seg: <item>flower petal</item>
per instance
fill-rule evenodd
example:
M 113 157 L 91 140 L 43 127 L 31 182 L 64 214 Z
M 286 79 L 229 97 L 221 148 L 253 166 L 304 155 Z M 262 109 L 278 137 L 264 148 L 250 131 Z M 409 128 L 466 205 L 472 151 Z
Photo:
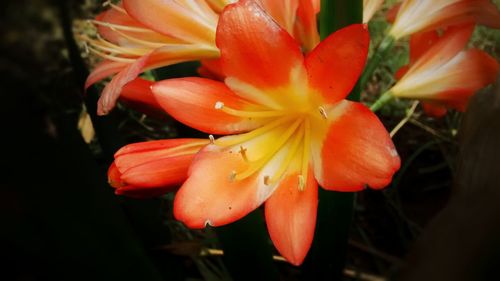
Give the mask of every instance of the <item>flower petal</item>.
M 139 186 L 129 185 L 121 179 L 121 174 L 116 166 L 114 162 L 113 162 L 108 171 L 108 181 L 111 186 L 115 188 L 115 195 L 121 195 L 133 198 L 141 199 L 148 198 L 152 198 L 157 197 L 173 190 L 173 186 L 160 186 L 144 188 L 145 187 Z
M 294 32 L 296 39 L 299 39 L 303 46 L 305 52 L 309 52 L 317 46 L 320 41 L 317 25 L 317 20 L 316 15 L 317 13 L 314 9 L 314 5 L 311 0 L 299 0 L 299 6 L 297 10 L 297 19 Z
M 291 71 L 295 68 L 301 68 L 303 64 L 303 57 L 298 43 L 267 14 L 256 1 L 244 0 L 227 6 L 221 15 L 217 29 L 216 41 L 221 53 L 221 59 L 223 70 L 227 77 L 233 78 L 261 89 L 275 88 L 290 84 Z
M 298 173 L 288 174 L 281 182 L 279 186 L 265 204 L 265 214 L 267 226 L 271 239 L 281 255 L 294 265 L 300 265 L 303 261 L 312 243 L 316 222 L 318 198 L 318 187 L 313 175 L 312 169 L 310 169 L 307 183 L 303 191 L 300 191 L 297 186 L 297 181 Z
M 183 222 L 188 228 L 204 228 L 206 225 L 217 226 L 228 224 L 241 218 L 259 206 L 263 201 L 258 199 L 257 188 L 258 177 L 254 176 L 241 181 L 230 181 L 231 171 L 243 169 L 248 165 L 238 154 L 220 151 L 213 146 L 209 146 L 201 151 L 195 159 L 189 171 L 189 177 L 175 196 L 174 207 L 174 215 L 176 219 Z
M 134 166 L 124 171 L 120 178 L 129 185 L 138 186 L 143 188 L 168 187 L 172 189 L 180 184 L 187 179 L 187 175 L 189 167 L 196 153 L 192 154 L 162 158 Z
M 238 178 L 254 166 L 253 154 L 261 152 L 263 147 L 256 143 L 249 142 L 239 145 L 222 148 L 217 145 L 221 139 L 217 139 L 214 145 L 209 145 L 198 154 L 190 167 L 188 179 L 183 185 L 175 197 L 174 206 L 174 216 L 191 228 L 202 228 L 207 224 L 214 226 L 221 226 L 237 220 L 248 214 L 267 200 L 279 185 L 282 177 L 278 174 L 292 147 L 291 142 L 282 147 L 260 168 L 246 177 Z M 273 145 L 272 141 L 276 141 L 278 132 L 282 134 L 289 128 L 285 126 L 276 132 L 269 132 L 267 138 L 268 147 Z M 240 152 L 243 147 L 248 150 L 248 160 Z M 233 140 L 238 136 L 229 136 Z M 274 177 L 279 177 L 275 181 Z
M 306 66 L 309 77 L 309 82 L 312 87 L 320 92 L 327 103 L 334 103 L 346 97 L 353 88 L 361 73 L 365 65 L 370 40 L 366 25 L 356 24 L 344 28 L 337 31 L 320 43 L 306 58 Z
M 124 86 L 120 96 L 120 100 L 125 102 L 135 108 L 143 112 L 152 112 L 156 113 L 161 110 L 163 112 L 161 107 L 158 103 L 151 90 L 151 86 L 155 83 L 141 78 L 136 78 Z
M 108 41 L 124 46 L 134 46 L 136 43 L 127 39 L 127 36 L 135 38 L 140 40 L 158 43 L 171 43 L 179 40 L 164 35 L 148 29 L 147 27 L 131 17 L 124 11 L 118 10 L 113 8 L 105 11 L 96 17 L 96 22 L 98 33 Z M 126 27 L 119 31 L 115 29 L 110 28 L 107 24 Z M 136 32 L 135 28 L 138 28 Z
M 396 97 L 420 99 L 424 101 L 432 101 L 463 111 L 467 104 L 469 97 L 473 95 L 476 91 L 495 81 L 499 66 L 495 59 L 484 52 L 476 49 L 471 49 L 460 53 L 446 63 L 431 65 L 426 69 L 423 67 L 417 71 L 410 70 L 391 90 Z
M 221 102 L 226 106 L 238 110 L 252 108 L 252 104 L 242 99 L 236 95 L 224 84 L 220 82 L 202 78 L 191 77 L 193 78 L 182 78 L 165 80 L 154 84 L 152 90 L 158 101 L 165 111 L 181 122 L 189 126 L 201 131 L 213 134 L 227 134 L 247 131 L 257 127 L 267 121 L 267 119 L 256 120 L 249 118 L 233 116 L 215 108 L 216 102 Z
M 85 89 L 87 89 L 94 84 L 103 79 L 107 77 L 115 74 L 119 72 L 125 68 L 129 65 L 128 63 L 112 61 L 108 60 L 105 60 L 101 62 L 95 67 L 87 78 L 85 84 Z
M 215 38 L 215 28 L 217 24 L 217 16 L 205 1 L 200 0 L 188 1 L 191 3 L 184 3 L 184 1 L 158 0 L 123 0 L 124 7 L 129 14 L 143 24 L 160 33 L 182 39 L 188 42 L 196 42 L 213 43 Z
M 432 1 L 404 1 L 400 8 L 394 23 L 390 31 L 391 36 L 397 39 L 411 34 L 433 30 L 443 27 L 467 23 L 476 23 L 486 25 L 495 28 L 500 28 L 500 14 L 496 6 L 488 0 L 436 0 Z
M 98 115 L 106 115 L 113 109 L 124 85 L 135 79 L 139 74 L 148 69 L 162 67 L 176 63 L 201 59 L 210 59 L 218 56 L 218 51 L 215 49 L 207 48 L 200 45 L 172 45 L 167 45 L 157 49 L 148 54 L 141 57 L 121 70 L 105 87 L 98 102 Z
M 266 12 L 272 16 L 275 21 L 279 23 L 281 27 L 287 31 L 288 33 L 293 34 L 293 28 L 295 21 L 296 14 L 299 3 L 299 0 L 257 0 L 262 6 Z
M 325 120 L 319 117 L 311 123 L 311 129 L 312 135 L 311 140 L 312 156 L 315 175 L 320 185 L 326 189 L 340 191 L 354 191 L 361 190 L 366 184 L 373 188 L 382 188 L 389 184 L 393 175 L 400 167 L 400 160 L 388 133 L 376 115 L 365 106 L 359 103 L 347 101 L 342 101 L 325 109 L 329 119 Z

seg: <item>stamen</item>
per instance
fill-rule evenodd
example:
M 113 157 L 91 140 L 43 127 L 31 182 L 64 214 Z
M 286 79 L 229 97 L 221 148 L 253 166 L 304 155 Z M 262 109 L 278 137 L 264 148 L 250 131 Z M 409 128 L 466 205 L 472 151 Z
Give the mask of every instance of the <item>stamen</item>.
M 318 108 L 320 113 L 324 119 L 328 119 L 327 113 L 325 109 L 321 106 Z
M 306 183 L 305 182 L 304 176 L 303 175 L 299 175 L 298 178 L 298 188 L 300 192 L 304 191 Z
M 215 144 L 215 139 L 213 135 L 209 135 L 209 138 L 210 144 Z
M 302 140 L 303 136 L 303 131 L 302 127 L 304 126 L 302 122 L 300 129 L 299 127 L 299 133 L 293 140 L 285 159 L 281 162 L 280 166 L 273 176 L 272 181 L 274 182 L 278 181 L 281 177 L 286 171 L 286 170 L 294 158 L 300 146 L 299 146 Z
M 273 117 L 282 116 L 287 114 L 290 112 L 284 111 L 275 110 L 263 111 L 253 111 L 239 110 L 235 109 L 225 106 L 224 102 L 217 101 L 214 107 L 215 109 L 224 111 L 226 113 L 234 116 L 252 118 L 262 118 Z
M 275 120 L 261 127 L 250 132 L 225 138 L 218 139 L 216 142 L 217 145 L 224 146 L 231 146 L 242 143 L 249 140 L 257 137 L 283 124 L 292 120 L 293 116 L 285 116 Z
M 252 175 L 256 172 L 263 168 L 272 158 L 288 140 L 295 132 L 298 127 L 302 123 L 303 119 L 297 119 L 281 136 L 274 144 L 274 146 L 270 147 L 263 157 L 262 157 L 250 165 L 248 169 L 241 173 L 236 176 L 236 180 L 242 180 Z
M 248 159 L 246 153 L 247 149 L 242 146 L 240 146 L 240 148 L 239 152 L 242 156 L 242 157 L 246 163 L 247 161 L 248 163 Z
M 128 63 L 132 63 L 136 61 L 136 59 L 132 59 L 126 58 L 118 57 L 108 54 L 106 54 L 100 51 L 95 49 L 90 46 L 88 46 L 88 50 L 92 53 L 93 53 L 103 58 L 118 62 Z
M 306 119 L 304 123 L 304 143 L 302 159 L 301 173 L 304 183 L 307 183 L 309 173 L 309 169 L 310 147 L 311 140 L 310 131 L 310 120 Z M 300 191 L 300 187 L 299 185 L 299 189 Z
M 269 185 L 270 184 L 269 179 L 270 181 L 270 177 L 267 175 L 265 176 L 264 177 L 264 183 L 265 185 Z
M 231 171 L 229 177 L 229 181 L 234 182 L 236 178 L 237 174 L 236 171 L 232 170 L 234 171 Z
M 89 20 L 89 22 L 93 23 L 93 24 L 105 26 L 110 28 L 114 28 L 118 30 L 121 30 L 134 32 L 153 33 L 155 32 L 149 29 L 137 27 L 133 27 L 124 25 L 114 24 L 106 22 L 95 20 Z

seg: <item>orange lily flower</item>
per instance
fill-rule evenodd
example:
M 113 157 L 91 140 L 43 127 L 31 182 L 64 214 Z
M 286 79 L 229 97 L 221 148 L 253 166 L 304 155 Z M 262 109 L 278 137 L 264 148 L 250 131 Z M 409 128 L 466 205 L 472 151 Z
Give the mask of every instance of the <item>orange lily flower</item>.
M 411 34 L 433 30 L 443 27 L 466 23 L 476 23 L 496 28 L 500 28 L 500 14 L 494 4 L 489 0 L 406 0 L 401 3 L 397 14 L 393 25 L 389 33 L 396 40 Z
M 363 23 L 368 23 L 376 12 L 379 10 L 382 5 L 384 1 L 385 0 L 363 0 Z
M 358 24 L 340 30 L 330 36 L 304 57 L 299 44 L 254 1 L 241 0 L 224 8 L 219 21 L 216 38 L 221 54 L 222 71 L 226 78 L 224 83 L 203 78 L 183 78 L 166 80 L 153 84 L 152 90 L 159 104 L 176 119 L 198 130 L 212 134 L 234 134 L 214 139 L 197 154 L 189 170 L 188 177 L 176 195 L 174 203 L 174 216 L 191 228 L 202 228 L 207 225 L 220 226 L 238 220 L 265 202 L 265 215 L 270 237 L 281 254 L 294 265 L 301 264 L 311 245 L 316 222 L 318 182 L 326 190 L 347 191 L 360 191 L 367 185 L 373 188 L 381 188 L 389 184 L 394 173 L 400 167 L 400 159 L 386 130 L 374 113 L 360 103 L 344 100 L 355 84 L 364 67 L 369 45 L 369 36 L 366 25 Z
M 131 144 L 123 147 L 115 154 L 115 160 L 108 170 L 108 180 L 111 186 L 115 188 L 115 194 L 120 195 L 125 195 L 130 197 L 145 198 L 157 196 L 176 190 L 178 186 L 186 180 L 189 167 L 196 153 L 210 141 L 203 139 L 169 139 L 167 140 L 151 141 Z
M 98 103 L 98 114 L 102 115 L 106 114 L 114 107 L 124 85 L 136 78 L 143 71 L 186 61 L 213 59 L 219 58 L 220 54 L 215 44 L 215 33 L 219 15 L 222 8 L 235 0 L 197 0 L 193 1 L 153 0 L 123 0 L 123 5 L 108 4 L 112 7 L 98 16 L 93 22 L 98 26 L 99 39 L 82 38 L 90 43 L 89 50 L 106 59 L 96 67 L 89 76 L 86 82 L 86 88 L 108 76 L 115 75 L 111 82 L 107 84 Z M 284 0 L 280 1 L 272 0 L 258 0 L 262 5 L 267 8 L 279 23 L 290 31 L 295 33 L 297 38 L 303 42 L 305 49 L 311 49 L 319 42 L 319 36 L 316 29 L 316 22 L 311 0 Z
M 498 71 L 498 64 L 496 60 L 483 51 L 476 49 L 464 50 L 473 30 L 474 26 L 470 24 L 448 28 L 441 37 L 434 31 L 412 36 L 410 43 L 410 65 L 402 68 L 396 74 L 396 78 L 400 79 L 389 91 L 394 97 L 418 99 L 424 101 L 424 108 L 431 116 L 443 116 L 446 112 L 446 108 L 453 108 L 460 111 L 464 111 L 470 97 L 478 90 L 494 82 Z

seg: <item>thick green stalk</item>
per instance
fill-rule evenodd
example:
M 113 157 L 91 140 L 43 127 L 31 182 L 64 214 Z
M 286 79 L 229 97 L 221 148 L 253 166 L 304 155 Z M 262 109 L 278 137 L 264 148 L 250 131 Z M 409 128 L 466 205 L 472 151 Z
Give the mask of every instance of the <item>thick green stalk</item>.
M 364 88 L 364 87 L 373 74 L 375 70 L 383 59 L 385 59 L 391 50 L 395 42 L 394 37 L 387 35 L 382 41 L 375 52 L 365 68 L 365 69 L 359 81 L 360 88 Z
M 355 193 L 326 191 L 320 188 L 319 195 L 318 216 L 315 236 L 311 250 L 305 264 L 306 269 L 305 273 L 310 280 L 340 280 L 345 263 L 350 226 L 352 221 Z M 320 34 L 322 39 L 324 39 L 337 30 L 348 25 L 362 22 L 362 0 L 354 0 L 350 1 L 340 0 L 321 0 L 320 25 Z M 349 96 L 350 100 L 359 100 L 359 87 L 355 87 Z

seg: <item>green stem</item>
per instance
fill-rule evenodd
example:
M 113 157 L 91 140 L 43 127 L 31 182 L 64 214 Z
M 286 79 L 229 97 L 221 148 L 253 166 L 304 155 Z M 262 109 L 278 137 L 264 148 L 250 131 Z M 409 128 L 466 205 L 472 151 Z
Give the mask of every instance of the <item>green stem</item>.
M 374 112 L 378 111 L 381 108 L 387 103 L 395 98 L 389 90 L 388 92 L 386 92 L 382 95 L 379 98 L 376 102 L 371 105 L 370 110 L 372 110 Z
M 385 59 L 391 50 L 396 40 L 391 35 L 387 35 L 382 41 L 375 52 L 365 68 L 365 70 L 360 78 L 359 83 L 361 86 L 363 88 L 372 76 L 375 70 L 383 59 Z

